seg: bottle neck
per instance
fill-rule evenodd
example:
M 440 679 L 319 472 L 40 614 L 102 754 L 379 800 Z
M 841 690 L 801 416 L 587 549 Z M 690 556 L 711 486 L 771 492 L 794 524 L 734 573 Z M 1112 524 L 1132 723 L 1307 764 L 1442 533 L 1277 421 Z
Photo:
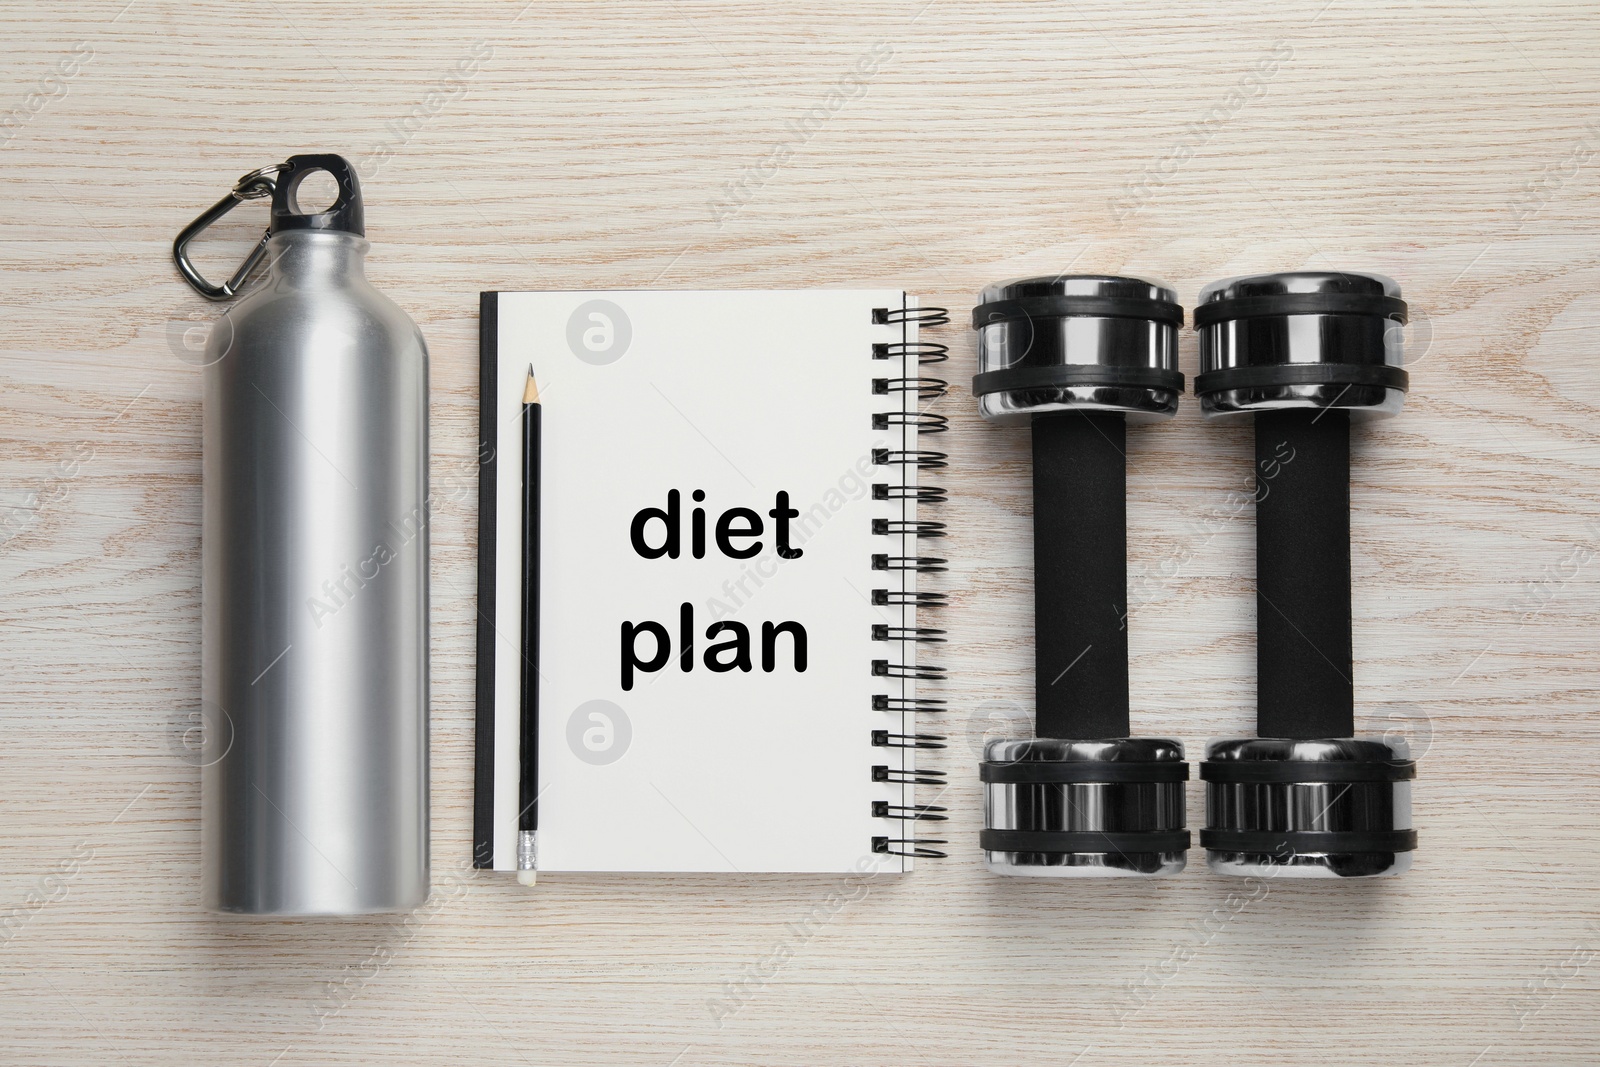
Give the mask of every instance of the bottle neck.
M 267 250 L 273 283 L 297 287 L 335 287 L 365 282 L 364 259 L 370 243 L 363 237 L 343 231 L 290 230 L 275 234 L 269 240 Z

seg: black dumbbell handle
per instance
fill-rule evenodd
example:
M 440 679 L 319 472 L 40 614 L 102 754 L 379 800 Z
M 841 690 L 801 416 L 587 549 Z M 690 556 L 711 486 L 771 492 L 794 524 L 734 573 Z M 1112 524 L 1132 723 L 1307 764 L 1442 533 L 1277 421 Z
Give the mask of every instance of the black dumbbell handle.
M 1255 415 L 1257 572 L 1257 726 L 1259 737 L 1296 739 L 1345 738 L 1354 733 L 1352 666 L 1349 487 L 1349 417 L 1347 411 L 1294 409 L 1262 412 Z
M 1032 423 L 1034 520 L 1036 680 L 1036 732 L 1039 737 L 1074 739 L 1120 738 L 1129 736 L 1129 697 L 1126 616 L 1126 501 L 1125 420 L 1121 414 L 1076 411 L 1034 418 Z

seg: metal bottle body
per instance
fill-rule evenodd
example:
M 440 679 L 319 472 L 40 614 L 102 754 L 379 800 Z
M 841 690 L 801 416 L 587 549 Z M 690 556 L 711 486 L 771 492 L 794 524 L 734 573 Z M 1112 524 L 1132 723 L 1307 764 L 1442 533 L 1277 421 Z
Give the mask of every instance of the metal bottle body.
M 267 282 L 240 300 L 212 333 L 205 372 L 202 675 L 207 738 L 202 827 L 205 904 L 216 911 L 268 915 L 343 915 L 406 909 L 421 904 L 428 894 L 428 652 L 427 353 L 421 334 L 406 313 L 368 284 L 364 274 L 365 238 L 344 231 L 289 230 L 270 238 Z

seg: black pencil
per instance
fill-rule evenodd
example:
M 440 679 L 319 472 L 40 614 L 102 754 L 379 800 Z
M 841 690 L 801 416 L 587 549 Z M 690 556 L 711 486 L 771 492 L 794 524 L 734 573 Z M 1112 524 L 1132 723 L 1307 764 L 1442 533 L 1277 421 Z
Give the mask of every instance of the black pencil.
M 523 397 L 522 616 L 521 649 L 522 674 L 520 716 L 520 777 L 517 864 L 519 882 L 526 885 L 535 884 L 537 867 L 539 698 L 539 617 L 542 408 L 533 371 L 530 367 Z

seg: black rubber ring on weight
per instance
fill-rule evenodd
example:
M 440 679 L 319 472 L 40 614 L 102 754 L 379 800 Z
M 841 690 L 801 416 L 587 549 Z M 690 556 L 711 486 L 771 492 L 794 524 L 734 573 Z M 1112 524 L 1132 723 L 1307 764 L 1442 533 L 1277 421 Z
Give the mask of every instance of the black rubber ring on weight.
M 1231 298 L 1197 305 L 1193 310 L 1194 329 L 1200 329 L 1223 322 L 1242 319 L 1307 314 L 1351 314 L 1393 319 L 1403 324 L 1407 321 L 1408 311 L 1406 303 L 1399 298 L 1375 294 L 1304 293 Z
M 1182 394 L 1186 380 L 1181 372 L 1155 368 L 1088 365 L 1061 365 L 1044 367 L 1020 366 L 985 372 L 974 376 L 972 389 L 975 397 L 994 393 L 1056 386 L 1127 387 L 1167 390 Z
M 1246 389 L 1290 385 L 1322 385 L 1377 386 L 1407 391 L 1410 377 L 1403 368 L 1386 364 L 1279 364 L 1279 365 L 1224 368 L 1196 375 L 1194 385 L 1196 396 L 1232 389 Z
M 1141 319 L 1181 328 L 1184 320 L 1182 306 L 1171 302 L 1133 297 L 1051 295 L 1000 300 L 978 305 L 973 309 L 972 324 L 974 329 L 1009 321 L 1024 321 L 1068 317 L 1095 317 Z
M 987 783 L 1039 784 L 1062 783 L 1177 783 L 1189 780 L 1189 765 L 1186 761 L 1092 762 L 1019 761 L 1015 762 L 985 762 L 980 764 L 980 781 Z
M 1207 761 L 1200 763 L 1200 778 L 1207 782 L 1239 784 L 1262 784 L 1266 783 L 1301 784 L 1408 781 L 1416 778 L 1416 764 L 1412 761 L 1334 762 L 1330 761 L 1284 760 L 1280 761 Z
M 1192 845 L 1188 830 L 1138 831 L 1029 831 L 985 829 L 979 833 L 979 847 L 992 852 L 1094 853 L 1168 853 L 1185 851 Z
M 1416 830 L 1364 831 L 1258 831 L 1215 829 L 1201 829 L 1200 840 L 1203 847 L 1212 851 L 1269 855 L 1281 858 L 1298 854 L 1379 852 L 1384 853 L 1414 851 L 1417 846 Z

